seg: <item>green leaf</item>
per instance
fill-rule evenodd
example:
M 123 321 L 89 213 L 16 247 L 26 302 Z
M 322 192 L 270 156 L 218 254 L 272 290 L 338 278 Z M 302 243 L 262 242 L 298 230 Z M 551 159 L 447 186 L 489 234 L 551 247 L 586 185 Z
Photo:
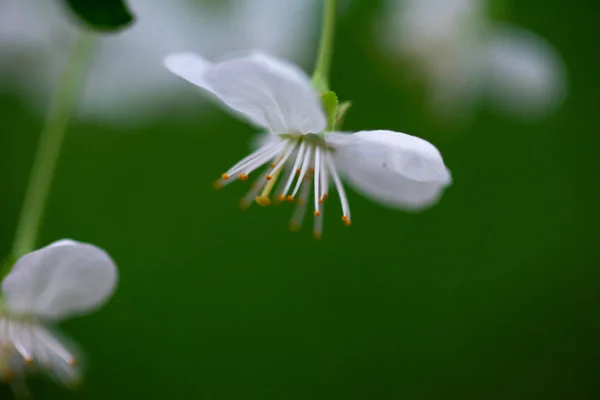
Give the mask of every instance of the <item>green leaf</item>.
M 326 78 L 319 74 L 315 74 L 312 79 L 312 85 L 315 90 L 319 92 L 324 93 L 328 91 L 329 89 L 328 81 Z
M 336 122 L 336 118 L 338 103 L 338 98 L 336 94 L 332 91 L 328 91 L 321 95 L 321 99 L 325 113 L 326 113 L 328 123 L 327 127 L 327 131 L 333 131 L 335 127 Z
M 353 104 L 349 101 L 345 101 L 345 102 L 340 103 L 337 109 L 335 120 L 335 130 L 340 130 L 346 113 L 351 106 Z
M 120 30 L 131 24 L 135 19 L 133 15 L 129 10 L 123 0 L 61 0 L 76 17 L 79 21 L 83 23 L 90 29 L 103 32 L 112 32 Z

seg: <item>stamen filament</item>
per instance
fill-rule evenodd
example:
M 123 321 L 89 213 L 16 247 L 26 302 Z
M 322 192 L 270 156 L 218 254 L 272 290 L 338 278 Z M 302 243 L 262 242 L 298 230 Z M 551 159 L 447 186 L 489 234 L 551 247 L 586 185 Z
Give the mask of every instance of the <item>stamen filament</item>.
M 268 182 L 266 179 L 267 172 L 265 172 L 252 183 L 250 191 L 244 196 L 240 202 L 241 207 L 245 209 L 249 207 L 253 203 L 260 192 L 263 188 Z
M 281 194 L 281 198 L 285 198 L 290 189 L 297 171 L 304 156 L 305 146 L 306 148 L 306 144 L 303 140 L 299 147 L 295 162 L 289 175 L 287 182 L 283 191 Z
M 322 160 L 321 163 L 320 174 L 321 172 L 321 194 L 320 192 L 321 197 L 319 201 L 322 202 L 326 200 L 328 196 L 328 192 L 329 182 L 328 183 L 329 175 L 327 170 L 327 166 L 325 160 Z M 327 158 L 327 153 L 323 153 L 323 158 Z
M 347 224 L 345 225 L 350 225 L 350 213 L 348 201 L 342 184 L 340 179 L 338 175 L 330 155 L 328 154 L 326 158 L 330 173 L 334 181 L 341 203 L 343 214 L 342 220 Z
M 307 206 L 307 202 L 309 194 L 310 186 L 308 185 L 303 185 L 302 189 L 299 196 L 292 218 L 290 222 L 290 229 L 296 231 L 294 230 L 299 230 L 301 226 L 306 212 Z
M 270 194 L 282 170 L 278 169 L 271 177 L 267 182 L 260 196 L 256 198 L 257 203 L 263 206 L 266 206 L 270 204 L 269 194 Z M 265 179 L 270 176 L 266 174 Z
M 219 189 L 231 183 L 234 179 L 230 179 L 235 174 L 242 172 L 238 177 L 242 180 L 247 180 L 249 173 L 264 164 L 279 153 L 281 148 L 284 143 L 277 143 L 279 144 L 265 146 L 250 155 L 239 162 L 222 175 L 221 179 L 215 181 L 214 186 Z M 249 166 L 254 167 L 248 172 L 244 172 L 243 169 Z
M 271 174 L 266 176 L 267 179 L 270 180 L 271 176 L 278 175 L 280 170 L 283 166 L 294 150 L 296 146 L 296 142 L 290 142 L 285 146 L 288 148 L 277 164 L 273 167 Z
M 322 236 L 324 220 L 322 212 L 322 210 L 320 216 L 315 215 L 314 219 L 313 234 L 314 238 L 319 240 Z
M 23 342 L 22 337 L 26 332 L 26 329 L 19 329 L 19 327 L 16 323 L 11 325 L 9 325 L 10 335 L 13 344 L 18 353 L 22 356 L 25 363 L 29 363 L 33 360 L 30 352 Z
M 228 170 L 224 175 L 231 176 L 237 172 L 241 170 L 250 162 L 254 160 L 262 155 L 278 146 L 280 144 L 274 143 L 268 144 L 260 148 L 244 158 L 237 163 Z
M 310 148 L 308 148 L 305 153 L 301 168 L 300 175 L 297 180 L 296 185 L 292 194 L 292 197 L 295 197 L 303 181 L 303 179 L 309 167 L 310 160 L 311 154 Z
M 73 356 L 70 353 L 61 343 L 56 340 L 47 332 L 44 329 L 40 328 L 35 330 L 38 340 L 46 345 L 47 348 L 55 355 L 61 359 L 68 364 L 72 366 L 76 365 L 77 363 Z
M 259 168 L 275 157 L 282 152 L 287 144 L 285 143 L 281 143 L 270 151 L 250 162 L 239 171 L 245 175 L 249 175 L 255 170 Z
M 314 156 L 314 170 L 315 168 L 314 176 L 314 200 L 315 216 L 318 217 L 320 216 L 320 201 L 319 203 L 320 197 L 320 193 L 321 161 L 320 149 L 317 145 L 314 150 L 315 155 Z
M 248 174 L 263 166 L 265 170 L 252 186 L 251 190 L 242 198 L 241 203 L 242 207 L 248 207 L 253 201 L 265 207 L 273 202 L 270 197 L 273 193 L 278 193 L 276 201 L 293 200 L 298 195 L 297 203 L 290 224 L 291 230 L 299 229 L 305 216 L 311 190 L 314 196 L 314 217 L 313 234 L 318 240 L 322 235 L 324 224 L 323 212 L 324 208 L 321 204 L 327 199 L 330 183 L 333 179 L 333 186 L 338 193 L 343 214 L 342 219 L 347 225 L 351 225 L 349 202 L 341 179 L 337 172 L 332 153 L 321 143 L 320 139 L 310 136 L 305 138 L 293 135 L 283 137 L 277 144 L 265 146 L 235 165 L 225 174 L 230 175 L 241 173 L 240 178 L 247 179 Z M 290 161 L 293 155 L 295 161 Z

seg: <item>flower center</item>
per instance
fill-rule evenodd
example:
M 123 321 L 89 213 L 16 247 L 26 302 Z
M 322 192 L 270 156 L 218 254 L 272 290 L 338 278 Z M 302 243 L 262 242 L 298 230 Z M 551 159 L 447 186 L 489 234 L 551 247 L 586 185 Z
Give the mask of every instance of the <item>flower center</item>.
M 290 224 L 291 228 L 295 230 L 300 227 L 306 212 L 306 207 L 312 185 L 314 198 L 314 234 L 317 238 L 321 236 L 323 227 L 322 215 L 323 211 L 323 202 L 328 198 L 329 180 L 333 181 L 339 195 L 343 213 L 342 220 L 350 226 L 350 211 L 346 195 L 332 158 L 333 148 L 327 144 L 322 135 L 312 134 L 303 135 L 297 134 L 280 134 L 228 170 L 216 183 L 216 187 L 222 187 L 235 178 L 246 180 L 251 173 L 264 165 L 269 164 L 269 168 L 253 183 L 251 191 L 241 200 L 242 207 L 247 208 L 254 201 L 263 206 L 271 204 L 271 194 L 274 189 L 276 194 L 275 199 L 280 202 L 297 200 L 297 206 Z M 275 190 L 277 181 L 279 185 Z

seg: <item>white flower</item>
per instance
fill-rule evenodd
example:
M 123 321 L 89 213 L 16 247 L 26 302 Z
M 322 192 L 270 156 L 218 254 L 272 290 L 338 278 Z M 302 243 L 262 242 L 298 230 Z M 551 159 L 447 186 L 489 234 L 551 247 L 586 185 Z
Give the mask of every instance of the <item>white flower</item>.
M 95 246 L 68 240 L 61 240 L 23 256 L 16 262 L 11 271 L 2 282 L 2 294 L 0 301 L 0 377 L 8 380 L 23 376 L 32 369 L 39 368 L 45 370 L 64 384 L 76 383 L 79 377 L 78 364 L 73 348 L 48 325 L 74 316 L 88 313 L 100 307 L 113 293 L 117 280 L 117 271 L 114 263 L 106 252 Z
M 267 164 L 267 168 L 242 203 L 248 204 L 256 198 L 259 204 L 268 204 L 273 185 L 279 178 L 280 186 L 276 198 L 292 200 L 298 196 L 299 206 L 292 221 L 293 225 L 299 225 L 303 217 L 311 186 L 313 186 L 315 223 L 315 236 L 321 236 L 323 203 L 328 196 L 330 184 L 337 189 L 342 209 L 342 219 L 349 225 L 351 220 L 350 209 L 340 175 L 358 190 L 389 206 L 406 209 L 421 209 L 436 202 L 444 188 L 450 184 L 451 178 L 439 152 L 433 145 L 419 138 L 392 131 L 367 131 L 350 134 L 338 132 L 325 133 L 327 122 L 318 93 L 313 89 L 307 75 L 295 66 L 260 53 L 255 53 L 243 58 L 232 59 L 213 64 L 193 53 L 176 53 L 166 57 L 165 64 L 170 71 L 213 94 L 235 112 L 269 133 L 269 138 L 255 151 L 228 170 L 217 183 L 222 186 L 236 178 L 246 180 L 252 172 Z
M 451 117 L 468 115 L 476 101 L 487 100 L 495 107 L 509 115 L 522 118 L 539 118 L 556 109 L 564 99 L 566 91 L 566 75 L 564 63 L 556 49 L 545 39 L 529 31 L 511 25 L 494 22 L 489 18 L 488 0 L 389 0 L 381 33 L 387 54 L 391 54 L 408 61 L 425 78 L 433 107 L 441 114 Z

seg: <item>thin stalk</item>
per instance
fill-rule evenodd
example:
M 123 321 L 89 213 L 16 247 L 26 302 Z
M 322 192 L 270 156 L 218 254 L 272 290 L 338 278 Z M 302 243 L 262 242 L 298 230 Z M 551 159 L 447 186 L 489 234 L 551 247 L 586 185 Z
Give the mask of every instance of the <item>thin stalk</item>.
M 333 53 L 335 30 L 335 21 L 337 6 L 337 0 L 325 0 L 324 5 L 321 35 L 321 39 L 316 66 L 312 79 L 314 87 L 321 92 L 325 92 L 329 90 L 329 77 Z
M 49 192 L 69 121 L 77 103 L 78 97 L 84 82 L 93 50 L 94 36 L 90 33 L 84 32 L 75 39 L 70 55 L 51 100 L 45 124 L 39 140 L 23 205 L 17 227 L 11 255 L 14 260 L 36 248 L 36 242 Z

